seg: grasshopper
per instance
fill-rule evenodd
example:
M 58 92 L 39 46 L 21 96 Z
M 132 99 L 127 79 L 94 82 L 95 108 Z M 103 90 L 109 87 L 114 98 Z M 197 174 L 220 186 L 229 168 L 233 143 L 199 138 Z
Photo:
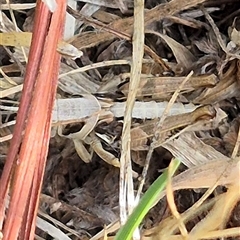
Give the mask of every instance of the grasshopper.
M 52 125 L 57 131 L 60 136 L 72 139 L 78 154 L 84 162 L 90 162 L 92 157 L 90 153 L 85 149 L 84 144 L 90 145 L 95 152 L 104 160 L 110 164 L 118 167 L 120 166 L 119 161 L 115 156 L 103 149 L 100 140 L 95 136 L 94 129 L 99 122 L 109 122 L 116 118 L 120 118 L 124 116 L 125 106 L 125 102 L 115 102 L 110 99 L 98 99 L 92 95 L 88 95 L 81 98 L 56 99 L 52 115 Z M 202 120 L 210 120 L 214 119 L 216 115 L 216 111 L 214 107 L 210 105 L 202 106 L 198 107 L 198 105 L 177 103 L 173 104 L 168 117 L 165 119 L 162 129 L 155 129 L 157 122 L 167 105 L 167 102 L 140 102 L 136 101 L 134 107 L 132 117 L 134 118 L 146 120 L 144 124 L 132 128 L 131 133 L 132 138 L 131 143 L 132 150 L 147 150 L 148 148 L 147 143 L 152 137 L 155 131 L 158 131 L 160 137 L 159 144 L 163 142 L 172 134 L 174 130 L 186 127 Z M 63 131 L 66 125 L 79 122 L 84 122 L 85 124 L 79 132 L 64 135 Z M 0 106 L 1 110 L 17 111 L 17 107 Z

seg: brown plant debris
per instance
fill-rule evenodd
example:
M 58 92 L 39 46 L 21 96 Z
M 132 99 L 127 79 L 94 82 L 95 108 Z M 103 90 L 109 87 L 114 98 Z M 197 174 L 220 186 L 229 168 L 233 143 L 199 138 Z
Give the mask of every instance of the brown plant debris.
M 36 234 L 39 239 L 103 239 L 104 235 L 114 236 L 119 227 L 119 219 L 123 220 L 132 205 L 124 209 L 121 192 L 124 183 L 128 183 L 127 197 L 136 196 L 138 189 L 141 196 L 168 165 L 172 157 L 180 159 L 182 163 L 172 182 L 176 207 L 180 220 L 173 217 L 164 191 L 144 220 L 139 231 L 144 240 L 184 239 L 181 233 L 184 228 L 188 240 L 207 239 L 240 239 L 240 223 L 239 208 L 240 194 L 239 173 L 240 85 L 240 3 L 236 0 L 166 0 L 145 0 L 144 6 L 133 5 L 141 1 L 123 0 L 119 1 L 97 0 L 77 1 L 66 10 L 72 17 L 68 22 L 66 28 L 71 35 L 60 42 L 57 50 L 62 56 L 59 74 L 57 94 L 52 116 L 52 126 L 48 157 L 40 200 Z M 26 3 L 20 0 L 10 2 L 1 1 L 0 14 L 0 177 L 4 166 L 16 120 L 32 35 L 35 10 L 35 3 Z M 144 9 L 144 18 L 136 13 L 136 9 Z M 44 222 L 50 225 L 51 231 L 44 227 Z

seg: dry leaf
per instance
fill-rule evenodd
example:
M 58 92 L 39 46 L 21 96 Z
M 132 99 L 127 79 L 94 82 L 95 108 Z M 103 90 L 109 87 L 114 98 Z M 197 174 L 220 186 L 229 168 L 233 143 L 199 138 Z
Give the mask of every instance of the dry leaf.
M 168 36 L 163 34 L 158 33 L 154 31 L 147 30 L 146 33 L 151 33 L 161 37 L 168 45 L 171 49 L 179 65 L 180 65 L 186 69 L 191 69 L 189 68 L 193 65 L 191 64 L 196 61 L 196 57 L 185 47 L 184 46 Z
M 214 160 L 227 158 L 227 157 L 216 150 L 212 147 L 206 144 L 193 133 L 183 133 L 176 139 L 174 139 L 163 144 L 162 146 L 170 151 L 173 155 L 175 157 L 180 160 L 183 164 L 189 168 L 192 168 L 193 166 L 197 166 Z

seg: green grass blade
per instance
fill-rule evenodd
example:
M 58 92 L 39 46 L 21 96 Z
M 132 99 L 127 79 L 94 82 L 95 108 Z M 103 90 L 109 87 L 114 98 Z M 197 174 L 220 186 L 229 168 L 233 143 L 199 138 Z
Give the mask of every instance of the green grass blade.
M 132 236 L 134 231 L 139 225 L 142 221 L 145 216 L 157 200 L 159 195 L 163 190 L 166 187 L 168 175 L 168 170 L 165 170 L 162 175 L 157 178 L 145 193 L 132 213 L 129 217 L 127 221 L 124 226 L 121 227 L 117 234 L 115 238 L 115 240 L 130 240 Z M 170 173 L 171 177 L 174 174 L 180 164 L 180 160 L 174 159 L 172 164 L 173 164 L 172 170 Z

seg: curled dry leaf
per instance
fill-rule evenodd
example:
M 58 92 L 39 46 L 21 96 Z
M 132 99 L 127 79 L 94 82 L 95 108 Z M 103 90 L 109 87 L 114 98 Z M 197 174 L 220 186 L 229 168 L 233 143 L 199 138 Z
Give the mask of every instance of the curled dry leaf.
M 176 139 L 174 139 L 163 144 L 162 146 L 170 151 L 174 157 L 180 160 L 183 164 L 189 168 L 203 164 L 214 160 L 227 158 L 226 156 L 217 151 L 212 147 L 206 144 L 193 133 L 183 133 Z
M 236 74 L 236 62 L 235 60 L 231 62 L 230 61 L 230 65 L 226 72 L 221 76 L 220 75 L 220 80 L 215 87 L 204 90 L 202 94 L 201 94 L 192 101 L 196 104 L 213 104 L 221 101 L 225 99 L 229 99 L 229 98 L 238 96 L 240 91 L 239 87 L 237 83 Z
M 216 184 L 226 186 L 230 184 L 235 184 L 239 182 L 235 180 L 240 178 L 240 158 L 233 159 L 226 158 L 222 159 L 219 159 L 202 164 L 191 168 L 174 177 L 172 180 L 172 188 L 174 191 L 182 189 L 193 189 L 206 188 L 210 188 Z M 165 196 L 166 192 L 167 191 L 163 191 L 159 196 L 159 200 Z
M 228 33 L 229 31 L 229 36 L 231 40 L 232 41 L 238 46 L 240 46 L 240 30 L 239 32 L 240 28 L 240 18 L 238 17 L 236 17 L 233 22 L 232 26 L 230 28 L 229 26 Z
M 147 30 L 146 33 L 150 33 L 159 36 L 166 42 L 173 52 L 174 55 L 179 65 L 180 65 L 186 69 L 191 69 L 189 68 L 193 65 L 191 64 L 196 61 L 196 57 L 184 46 L 176 41 L 170 37 L 166 35 L 158 33 L 158 32 Z

